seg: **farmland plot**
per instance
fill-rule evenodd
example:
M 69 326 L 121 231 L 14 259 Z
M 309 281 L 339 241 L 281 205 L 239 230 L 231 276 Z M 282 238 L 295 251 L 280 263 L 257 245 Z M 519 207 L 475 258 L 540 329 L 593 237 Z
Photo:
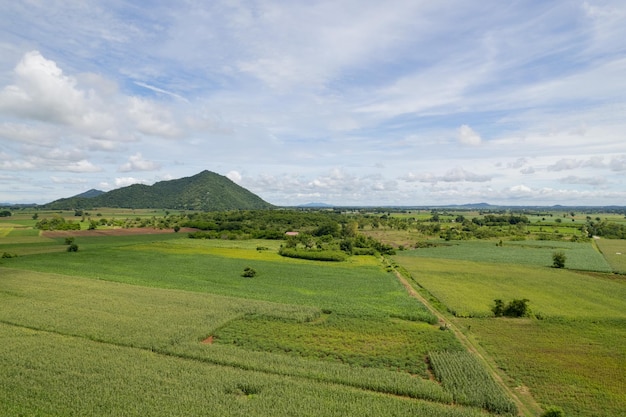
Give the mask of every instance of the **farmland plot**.
M 0 287 L 0 334 L 5 342 L 0 349 L 0 414 L 117 415 L 199 415 L 211 405 L 210 415 L 362 415 L 485 416 L 486 411 L 474 406 L 452 406 L 453 394 L 425 376 L 427 352 L 461 348 L 451 332 L 441 332 L 424 306 L 408 296 L 400 283 L 377 263 L 366 258 L 338 265 L 280 258 L 252 247 L 235 248 L 224 242 L 199 242 L 173 236 L 81 238 L 79 253 L 64 252 L 60 241 L 35 254 L 23 248 L 19 257 L 2 260 Z M 251 280 L 240 274 L 247 265 L 260 272 Z
M 590 417 L 595 416 L 622 416 L 626 406 L 625 386 L 626 382 L 626 358 L 623 347 L 626 334 L 626 282 L 609 274 L 589 273 L 507 263 L 503 264 L 408 256 L 403 252 L 393 258 L 412 275 L 413 279 L 444 304 L 447 309 L 457 315 L 456 322 L 464 329 L 469 338 L 480 344 L 495 360 L 497 367 L 501 369 L 511 388 L 530 392 L 543 406 L 556 405 L 562 407 L 567 415 Z M 525 319 L 494 318 L 490 309 L 494 299 L 509 301 L 513 299 L 528 299 L 531 312 L 540 318 Z

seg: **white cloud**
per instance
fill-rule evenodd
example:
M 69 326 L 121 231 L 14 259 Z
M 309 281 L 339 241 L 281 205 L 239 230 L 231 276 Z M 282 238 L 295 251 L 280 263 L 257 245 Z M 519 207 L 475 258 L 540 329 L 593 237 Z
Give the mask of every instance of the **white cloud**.
M 416 174 L 410 173 L 400 179 L 408 182 L 436 183 L 441 182 L 488 182 L 493 178 L 488 175 L 482 175 L 471 172 L 459 167 L 457 167 L 447 171 L 444 175 L 435 175 L 431 173 Z
M 161 169 L 161 165 L 153 161 L 149 161 L 144 159 L 141 153 L 137 153 L 134 155 L 130 156 L 128 162 L 122 165 L 117 170 L 121 172 L 140 171 L 152 171 Z
M 476 133 L 472 128 L 467 125 L 462 125 L 458 130 L 458 139 L 460 143 L 464 145 L 477 146 L 481 144 L 482 140 L 479 134 Z
M 228 178 L 232 181 L 238 184 L 242 181 L 242 175 L 237 171 L 231 171 L 227 173 L 226 176 Z
M 119 188 L 129 186 L 135 184 L 149 184 L 150 182 L 144 179 L 140 179 L 132 177 L 117 177 L 114 181 L 115 188 Z

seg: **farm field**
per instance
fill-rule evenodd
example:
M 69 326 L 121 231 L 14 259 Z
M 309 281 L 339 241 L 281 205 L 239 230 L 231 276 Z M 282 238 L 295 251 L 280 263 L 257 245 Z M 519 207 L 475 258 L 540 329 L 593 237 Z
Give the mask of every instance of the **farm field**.
M 449 318 L 462 329 L 468 338 L 487 353 L 510 386 L 521 391 L 529 391 L 542 406 L 553 405 L 561 406 L 567 416 L 622 416 L 626 408 L 626 356 L 623 346 L 626 335 L 626 281 L 618 275 L 550 268 L 523 256 L 517 258 L 503 257 L 488 254 L 476 255 L 478 245 L 470 245 L 473 251 L 458 250 L 457 259 L 450 255 L 449 248 L 445 246 L 401 252 L 392 258 L 410 274 L 416 284 L 422 287 L 446 309 L 457 317 Z M 529 307 L 536 318 L 494 318 L 491 309 L 496 298 L 508 301 L 516 299 L 529 299 Z M 540 242 L 546 245 L 562 247 L 561 242 Z M 499 252 L 501 248 L 494 245 L 490 252 Z M 431 255 L 438 250 L 442 252 L 437 257 Z
M 493 263 L 504 263 L 548 267 L 552 266 L 552 254 L 557 251 L 562 251 L 566 257 L 565 267 L 571 269 L 604 272 L 611 272 L 612 268 L 599 251 L 595 249 L 591 242 L 550 241 L 531 240 L 515 241 L 503 240 L 502 246 L 497 246 L 498 240 L 473 240 L 469 241 L 456 241 L 452 242 L 434 241 L 435 246 L 403 252 L 404 256 L 451 259 Z
M 599 239 L 595 242 L 615 272 L 626 274 L 626 240 L 620 239 Z
M 0 259 L 0 359 L 0 415 L 261 415 L 481 416 L 507 413 L 516 408 L 503 392 L 486 402 L 479 395 L 469 398 L 437 383 L 425 360 L 431 352 L 464 350 L 451 332 L 441 331 L 434 317 L 422 304 L 409 296 L 400 282 L 374 256 L 354 257 L 344 263 L 329 263 L 283 258 L 276 254 L 276 241 L 193 240 L 180 233 L 156 235 L 76 236 L 80 251 L 67 253 L 63 237 L 1 237 L 0 249 L 18 256 Z M 254 278 L 242 278 L 241 273 L 248 266 L 259 272 Z

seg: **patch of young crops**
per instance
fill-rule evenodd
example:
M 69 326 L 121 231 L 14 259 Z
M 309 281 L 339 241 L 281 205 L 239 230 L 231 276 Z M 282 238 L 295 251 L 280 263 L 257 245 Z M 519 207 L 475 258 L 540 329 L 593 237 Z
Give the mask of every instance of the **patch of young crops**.
M 437 378 L 441 382 L 445 389 L 452 393 L 456 403 L 477 406 L 498 414 L 513 414 L 517 411 L 516 406 L 473 354 L 465 351 L 443 351 L 441 352 L 430 352 L 429 357 L 430 363 Z
M 379 266 L 356 262 L 328 263 L 282 258 L 270 260 L 229 257 L 205 253 L 180 253 L 185 245 L 176 245 L 172 252 L 163 251 L 162 236 L 152 237 L 154 244 L 138 243 L 138 238 L 105 240 L 106 244 L 95 240 L 76 239 L 80 249 L 75 253 L 50 253 L 33 256 L 21 256 L 5 262 L 5 266 L 104 280 L 122 282 L 141 286 L 178 289 L 283 303 L 313 306 L 354 315 L 393 316 L 406 317 L 423 315 L 429 320 L 431 316 L 424 306 L 410 297 L 392 274 L 386 272 Z M 257 275 L 251 279 L 243 279 L 240 274 L 247 266 L 257 271 Z M 153 245 L 157 250 L 151 250 Z
M 301 324 L 281 320 L 246 317 L 232 321 L 215 332 L 216 342 L 222 344 L 232 344 L 246 349 L 281 353 L 344 363 L 357 366 L 387 368 L 415 374 L 427 378 L 427 368 L 424 360 L 429 350 L 462 348 L 451 332 L 442 332 L 437 327 L 421 322 L 412 322 L 395 319 L 377 319 L 341 317 L 333 313 L 312 322 Z

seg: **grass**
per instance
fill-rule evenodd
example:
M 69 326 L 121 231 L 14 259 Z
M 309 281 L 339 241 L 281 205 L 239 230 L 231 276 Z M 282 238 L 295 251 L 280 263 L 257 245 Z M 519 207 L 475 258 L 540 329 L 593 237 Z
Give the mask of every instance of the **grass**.
M 471 326 L 471 334 L 494 358 L 497 364 L 509 377 L 511 385 L 530 390 L 534 398 L 545 407 L 552 405 L 560 406 L 567 416 L 591 417 L 596 416 L 623 417 L 626 407 L 626 351 L 623 344 L 626 339 L 626 319 L 607 319 L 601 320 L 576 320 L 486 319 L 460 319 L 464 327 Z
M 493 263 L 437 258 L 418 257 L 402 252 L 393 259 L 411 273 L 415 280 L 442 303 L 448 310 L 457 314 L 456 321 L 471 339 L 478 343 L 492 357 L 512 388 L 530 391 L 543 407 L 555 405 L 565 409 L 565 415 L 589 417 L 596 416 L 622 416 L 626 406 L 626 354 L 622 344 L 626 337 L 626 281 L 608 274 L 574 271 L 535 266 L 531 264 Z M 514 298 L 528 298 L 531 310 L 542 319 L 523 319 L 491 318 L 490 306 L 497 297 L 506 302 Z
M 595 242 L 610 265 L 613 270 L 618 273 L 626 274 L 626 240 L 614 239 L 597 239 Z
M 210 249 L 215 241 L 203 240 L 205 250 L 200 249 L 196 240 L 177 237 L 171 234 L 164 237 L 167 241 L 160 241 L 161 236 L 102 239 L 76 239 L 80 249 L 75 253 L 45 253 L 32 256 L 22 256 L 4 261 L 4 265 L 16 268 L 113 281 L 158 288 L 178 289 L 283 303 L 313 306 L 351 315 L 412 317 L 420 313 L 427 321 L 431 316 L 424 306 L 407 296 L 402 286 L 379 265 L 375 266 L 361 263 L 332 264 L 300 260 L 286 260 L 266 251 L 234 251 L 245 255 L 231 256 L 226 249 L 219 249 L 217 254 Z M 242 279 L 240 275 L 247 266 L 259 271 L 254 279 Z
M 571 269 L 605 272 L 611 272 L 612 268 L 598 251 L 594 247 L 591 242 L 581 243 L 554 241 L 504 241 L 502 246 L 496 246 L 496 241 L 455 241 L 453 242 L 439 242 L 439 246 L 418 249 L 401 252 L 404 257 L 412 256 L 423 258 L 435 258 L 465 260 L 479 262 L 502 263 L 542 266 L 548 267 L 552 265 L 552 254 L 556 251 L 563 251 L 566 256 L 566 268 Z
M 494 299 L 501 299 L 506 302 L 515 299 L 529 299 L 532 312 L 543 317 L 588 318 L 626 317 L 624 302 L 626 298 L 626 286 L 606 277 L 559 269 L 509 264 L 504 269 L 501 264 L 407 256 L 403 254 L 393 257 L 396 261 L 408 270 L 416 280 L 458 316 L 473 316 L 477 317 L 492 316 L 491 308 Z

